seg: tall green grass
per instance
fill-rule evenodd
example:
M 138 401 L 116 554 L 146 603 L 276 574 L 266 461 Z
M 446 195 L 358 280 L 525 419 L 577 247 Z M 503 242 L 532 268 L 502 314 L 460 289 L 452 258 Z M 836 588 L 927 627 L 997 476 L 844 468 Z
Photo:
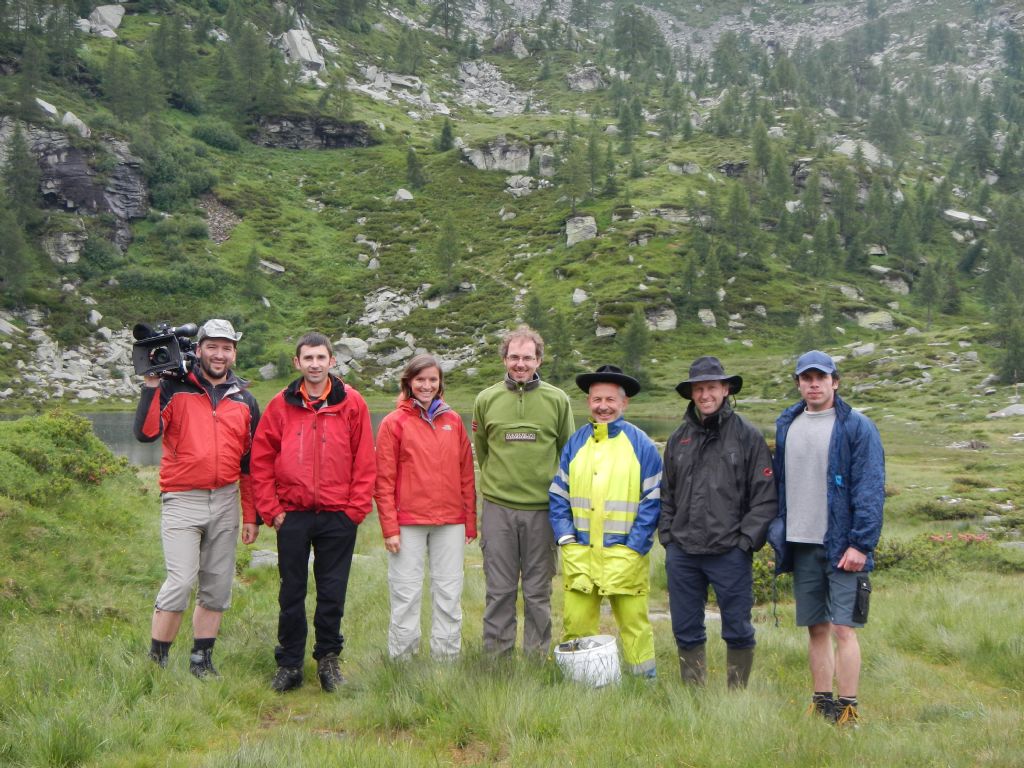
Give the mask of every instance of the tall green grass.
M 438 664 L 425 657 L 398 664 L 387 659 L 385 641 L 388 616 L 385 555 L 374 516 L 361 527 L 344 620 L 346 685 L 332 697 L 319 691 L 312 661 L 307 661 L 305 687 L 283 696 L 270 692 L 276 627 L 277 574 L 273 569 L 251 569 L 242 555 L 234 598 L 214 654 L 222 679 L 199 682 L 187 673 L 188 623 L 172 649 L 170 666 L 162 671 L 146 660 L 149 614 L 162 574 L 155 472 L 110 475 L 97 485 L 81 485 L 41 506 L 5 498 L 0 529 L 0 766 L 204 767 L 361 765 L 370 766 L 810 766 L 1020 766 L 1024 677 L 1024 617 L 1020 609 L 1020 576 L 979 557 L 955 563 L 934 574 L 890 568 L 877 573 L 870 625 L 860 635 L 865 662 L 860 693 L 863 724 L 856 730 L 838 730 L 804 713 L 810 693 L 805 631 L 794 626 L 792 603 L 782 602 L 776 627 L 768 604 L 757 607 L 758 651 L 750 688 L 739 693 L 726 690 L 724 649 L 716 622 L 709 622 L 709 685 L 696 691 L 681 686 L 669 621 L 654 621 L 659 677 L 654 683 L 625 678 L 620 686 L 595 691 L 563 680 L 553 661 L 490 657 L 482 652 L 480 636 L 484 587 L 479 547 L 467 548 L 463 656 L 453 664 Z M 663 556 L 655 547 L 652 610 L 665 610 Z M 555 635 L 560 632 L 560 583 L 555 579 Z M 255 547 L 274 547 L 265 529 Z M 601 629 L 615 632 L 611 616 L 603 615 Z

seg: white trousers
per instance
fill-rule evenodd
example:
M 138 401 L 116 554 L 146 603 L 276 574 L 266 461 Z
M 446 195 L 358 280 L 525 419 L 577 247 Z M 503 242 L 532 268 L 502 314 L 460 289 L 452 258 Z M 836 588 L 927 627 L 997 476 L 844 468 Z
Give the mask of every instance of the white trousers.
M 409 658 L 418 651 L 421 634 L 420 615 L 426 557 L 429 555 L 432 607 L 431 633 L 430 644 L 432 656 L 438 659 L 452 659 L 459 654 L 461 646 L 461 600 L 465 539 L 465 524 L 400 526 L 400 551 L 388 557 L 388 576 L 391 611 L 391 618 L 388 635 L 388 651 L 391 658 Z

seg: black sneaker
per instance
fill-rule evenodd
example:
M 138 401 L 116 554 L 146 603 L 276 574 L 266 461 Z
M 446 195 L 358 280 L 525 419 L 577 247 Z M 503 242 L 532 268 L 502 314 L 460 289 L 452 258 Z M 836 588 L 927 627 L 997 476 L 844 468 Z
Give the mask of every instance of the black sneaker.
M 219 674 L 212 663 L 212 649 L 207 649 L 193 651 L 190 655 L 190 673 L 198 679 L 203 679 L 209 676 L 215 677 L 219 677 Z
M 317 665 L 317 672 L 321 687 L 324 692 L 334 692 L 338 686 L 344 684 L 345 680 L 340 670 L 339 663 L 339 657 L 335 654 L 328 654 L 318 660 Z
M 272 680 L 271 687 L 275 692 L 282 693 L 301 687 L 303 683 L 303 673 L 301 668 L 291 668 L 279 666 Z
M 835 725 L 854 728 L 859 727 L 859 715 L 856 704 L 850 703 L 843 704 L 837 702 L 835 714 Z
M 151 650 L 148 654 L 149 660 L 161 668 L 166 668 L 168 664 L 168 656 Z

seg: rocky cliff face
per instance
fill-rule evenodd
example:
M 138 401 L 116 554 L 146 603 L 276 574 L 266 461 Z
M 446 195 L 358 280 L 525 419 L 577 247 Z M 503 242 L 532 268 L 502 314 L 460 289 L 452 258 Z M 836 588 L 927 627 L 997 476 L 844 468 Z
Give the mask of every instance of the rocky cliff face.
M 290 149 L 326 149 L 375 146 L 378 142 L 374 137 L 366 124 L 361 122 L 341 122 L 325 118 L 313 118 L 305 116 L 261 117 L 253 142 L 261 146 Z
M 40 167 L 40 192 L 49 207 L 88 216 L 110 213 L 115 219 L 114 243 L 123 250 L 132 240 L 130 221 L 145 216 L 148 209 L 148 191 L 141 167 L 142 161 L 132 154 L 126 142 L 110 137 L 101 137 L 97 144 L 73 145 L 66 133 L 56 128 L 23 123 L 21 127 L 30 151 L 36 158 Z M 7 146 L 15 128 L 15 120 L 3 116 L 0 120 L 0 165 L 6 162 Z M 117 161 L 109 172 L 98 172 L 100 154 L 105 151 Z

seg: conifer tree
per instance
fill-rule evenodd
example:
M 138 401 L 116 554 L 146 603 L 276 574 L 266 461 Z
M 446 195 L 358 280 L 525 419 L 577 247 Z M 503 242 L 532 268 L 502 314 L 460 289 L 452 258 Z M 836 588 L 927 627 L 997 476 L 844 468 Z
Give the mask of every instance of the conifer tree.
M 35 34 L 26 33 L 24 39 L 20 71 L 16 86 L 15 99 L 17 107 L 17 114 L 24 120 L 37 120 L 40 116 L 40 112 L 35 100 L 43 75 L 45 51 L 45 40 Z
M 0 295 L 20 300 L 27 283 L 27 273 L 29 265 L 29 253 L 22 230 L 12 212 L 8 207 L 0 205 L 0 232 L 4 233 L 0 240 Z
M 18 228 L 23 231 L 33 231 L 43 221 L 43 214 L 39 207 L 40 197 L 40 169 L 37 161 L 30 151 L 19 123 L 15 123 L 14 130 L 7 144 L 7 162 L 3 169 L 3 184 L 7 197 L 7 206 Z
M 557 310 L 552 314 L 550 323 L 546 324 L 546 330 L 544 334 L 547 355 L 550 360 L 550 366 L 548 370 L 553 380 L 557 382 L 563 381 L 572 372 L 572 359 L 573 343 L 571 331 L 565 315 L 561 310 Z
M 523 320 L 525 324 L 534 329 L 544 337 L 546 337 L 547 319 L 543 306 L 539 297 L 535 292 L 531 292 L 527 298 L 524 310 Z
M 923 270 L 920 277 L 914 285 L 914 291 L 917 299 L 926 311 L 926 329 L 930 329 L 932 318 L 932 313 L 938 301 L 940 291 L 938 271 L 934 262 L 930 262 Z
M 442 277 L 442 284 L 445 290 L 450 290 L 454 287 L 455 277 L 455 271 L 460 255 L 460 248 L 456 228 L 450 216 L 445 216 L 441 223 L 440 230 L 435 252 L 437 266 Z
M 406 160 L 406 181 L 409 186 L 414 189 L 421 189 L 426 185 L 427 179 L 417 154 L 412 146 L 407 149 Z
M 451 121 L 445 116 L 442 126 L 436 145 L 439 152 L 446 152 L 454 147 L 454 136 Z
M 623 369 L 643 383 L 647 382 L 646 363 L 651 343 L 650 332 L 644 314 L 640 306 L 634 306 L 631 316 L 625 325 L 619 340 L 620 355 L 623 362 Z

